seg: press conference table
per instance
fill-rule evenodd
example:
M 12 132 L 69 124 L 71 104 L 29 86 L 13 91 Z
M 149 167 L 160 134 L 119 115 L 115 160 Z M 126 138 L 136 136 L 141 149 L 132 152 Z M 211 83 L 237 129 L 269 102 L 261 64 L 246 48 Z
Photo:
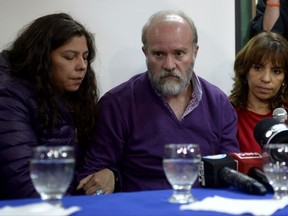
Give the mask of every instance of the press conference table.
M 63 200 L 64 207 L 76 206 L 80 206 L 81 210 L 71 215 L 72 216 L 93 216 L 91 215 L 100 216 L 205 216 L 209 215 L 216 216 L 226 216 L 230 214 L 218 213 L 220 212 L 203 211 L 179 210 L 179 204 L 172 204 L 167 201 L 167 198 L 172 195 L 172 190 L 157 190 L 155 191 L 129 192 L 130 193 L 117 193 L 108 195 L 92 196 L 78 196 L 64 197 Z M 207 197 L 216 195 L 229 198 L 242 199 L 271 199 L 273 194 L 268 194 L 264 196 L 252 195 L 245 194 L 234 189 L 212 189 L 196 188 L 191 190 L 196 200 L 201 200 Z M 40 199 L 23 199 L 19 200 L 4 200 L 0 201 L 0 208 L 7 205 L 16 206 L 40 202 Z M 287 207 L 276 212 L 273 216 L 288 216 L 288 207 Z M 249 213 L 244 215 L 250 215 Z

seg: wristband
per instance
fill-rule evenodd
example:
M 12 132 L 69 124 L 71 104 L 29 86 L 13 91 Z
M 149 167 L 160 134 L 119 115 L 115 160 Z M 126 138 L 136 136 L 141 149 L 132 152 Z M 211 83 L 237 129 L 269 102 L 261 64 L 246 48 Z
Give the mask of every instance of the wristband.
M 266 5 L 267 5 L 271 7 L 280 7 L 280 3 L 275 3 L 268 1 L 267 0 Z

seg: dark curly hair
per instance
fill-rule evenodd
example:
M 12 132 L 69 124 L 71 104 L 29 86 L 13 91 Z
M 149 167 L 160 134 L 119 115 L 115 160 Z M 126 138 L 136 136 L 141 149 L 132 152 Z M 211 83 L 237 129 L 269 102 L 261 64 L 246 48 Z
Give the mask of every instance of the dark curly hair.
M 283 70 L 285 74 L 284 81 L 282 86 L 278 92 L 270 101 L 270 109 L 273 110 L 278 107 L 282 107 L 287 109 L 287 101 L 288 67 L 288 43 L 286 39 L 279 34 L 271 32 L 263 32 L 258 34 L 249 40 L 245 46 L 240 50 L 236 57 L 234 64 L 234 69 L 235 77 L 233 78 L 234 82 L 229 99 L 233 106 L 237 109 L 243 108 L 247 108 L 248 102 L 248 96 L 249 88 L 247 80 L 247 75 L 250 69 L 255 63 L 260 65 L 267 60 L 271 61 L 272 65 L 278 66 Z
M 96 50 L 94 41 L 94 37 L 91 33 L 87 31 L 83 25 L 73 19 L 70 15 L 63 13 L 57 13 L 44 16 L 37 19 L 30 24 L 24 27 L 14 42 L 8 50 L 8 56 L 11 66 L 11 70 L 14 75 L 30 82 L 34 88 L 34 92 L 37 102 L 39 119 L 43 122 L 44 127 L 50 130 L 57 128 L 57 122 L 61 121 L 62 115 L 59 108 L 59 98 L 64 105 L 72 111 L 76 128 L 78 133 L 78 139 L 89 138 L 95 123 L 96 107 L 99 97 L 98 88 L 94 71 L 91 65 L 94 60 L 96 54 Z M 52 80 L 51 75 L 51 52 L 66 43 L 75 36 L 85 36 L 87 43 L 89 53 L 87 59 L 87 71 L 84 79 L 76 92 L 62 93 L 60 91 Z

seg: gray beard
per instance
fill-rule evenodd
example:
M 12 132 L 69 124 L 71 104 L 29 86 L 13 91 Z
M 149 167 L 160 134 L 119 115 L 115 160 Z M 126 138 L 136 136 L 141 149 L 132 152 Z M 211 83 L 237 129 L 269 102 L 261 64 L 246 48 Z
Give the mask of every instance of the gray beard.
M 158 74 L 154 75 L 156 74 L 152 72 L 148 66 L 148 75 L 151 83 L 154 89 L 159 92 L 162 96 L 166 97 L 167 96 L 174 96 L 179 94 L 185 90 L 190 83 L 191 82 L 192 74 L 192 67 L 188 70 L 186 71 L 186 75 L 182 75 L 178 70 L 169 71 L 165 71 L 165 70 L 161 71 L 160 75 Z M 174 76 L 175 78 L 173 79 L 167 80 L 166 76 Z

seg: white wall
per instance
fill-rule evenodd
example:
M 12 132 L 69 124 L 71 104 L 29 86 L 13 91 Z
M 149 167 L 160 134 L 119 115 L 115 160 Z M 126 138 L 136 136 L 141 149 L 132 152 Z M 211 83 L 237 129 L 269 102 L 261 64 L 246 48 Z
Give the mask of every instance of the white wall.
M 25 25 L 34 19 L 40 16 L 55 12 L 65 12 L 70 14 L 85 25 L 91 32 L 95 33 L 98 57 L 95 63 L 95 67 L 102 94 L 118 84 L 126 80 L 133 75 L 146 70 L 145 60 L 141 50 L 141 31 L 142 27 L 150 15 L 155 12 L 162 9 L 171 9 L 182 10 L 190 16 L 194 21 L 198 30 L 200 47 L 196 61 L 195 68 L 196 73 L 219 87 L 228 95 L 232 87 L 233 65 L 235 53 L 235 14 L 234 1 L 230 0 L 117 0 L 0 0 L 0 50 L 6 47 L 9 43 L 13 41 L 18 31 Z

